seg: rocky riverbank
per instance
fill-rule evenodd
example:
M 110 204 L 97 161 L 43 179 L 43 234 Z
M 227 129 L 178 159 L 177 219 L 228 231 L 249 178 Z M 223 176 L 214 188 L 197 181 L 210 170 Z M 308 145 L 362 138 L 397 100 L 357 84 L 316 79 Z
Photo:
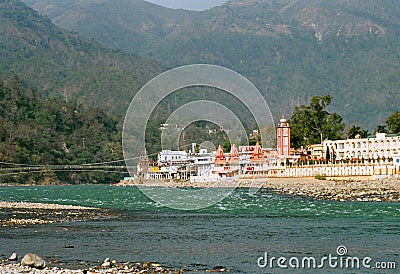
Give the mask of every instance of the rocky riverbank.
M 265 189 L 269 189 L 276 193 L 281 194 L 304 196 L 312 197 L 317 199 L 341 201 L 380 202 L 400 202 L 400 178 L 388 178 L 390 179 L 374 180 L 330 180 L 304 179 L 300 180 L 286 179 L 269 179 L 263 182 L 264 193 Z
M 43 274 L 85 274 L 98 273 L 102 274 L 137 273 L 170 273 L 179 274 L 185 272 L 182 270 L 172 270 L 161 266 L 157 264 L 142 264 L 138 263 L 134 264 L 128 263 L 124 263 L 118 264 L 118 262 L 115 266 L 111 266 L 106 268 L 103 268 L 96 266 L 86 269 L 73 270 L 71 269 L 65 269 L 57 267 L 49 267 L 40 270 L 36 269 L 26 266 L 21 266 L 21 264 L 0 264 L 0 273 L 18 274 L 20 273 Z
M 35 203 L 19 202 L 4 202 L 0 201 L 0 208 L 4 208 L 23 209 L 39 209 L 60 210 L 98 210 L 98 208 L 85 207 L 79 206 L 66 205 L 52 204 Z
M 194 269 L 175 269 L 161 265 L 162 264 L 151 262 L 142 262 L 144 263 L 137 262 L 133 263 L 129 262 L 119 262 L 106 258 L 102 263 L 86 269 L 79 269 L 75 270 L 71 269 L 60 268 L 54 265 L 41 269 L 32 268 L 28 266 L 24 266 L 20 263 L 7 263 L 3 257 L 3 261 L 0 265 L 0 273 L 15 274 L 19 273 L 42 274 L 91 274 L 98 273 L 103 274 L 138 273 L 143 274 L 158 273 L 181 274 L 189 271 L 192 272 L 204 271 L 208 273 L 217 273 L 230 272 L 232 271 L 221 266 L 215 267 L 211 269 L 202 270 Z
M 284 194 L 302 196 L 307 196 L 319 199 L 341 201 L 362 201 L 366 202 L 370 201 L 381 202 L 400 202 L 400 178 L 391 178 L 375 180 L 369 179 L 359 179 L 355 178 L 337 179 L 321 180 L 313 178 L 269 178 L 247 179 L 240 179 L 238 183 L 227 182 L 213 183 L 209 182 L 199 183 L 181 182 L 147 181 L 139 185 L 128 181 L 122 182 L 116 186 L 135 186 L 158 187 L 170 187 L 187 188 L 191 187 L 198 188 L 227 187 L 231 187 L 263 189 L 262 192 L 268 192 L 268 189 L 278 194 Z

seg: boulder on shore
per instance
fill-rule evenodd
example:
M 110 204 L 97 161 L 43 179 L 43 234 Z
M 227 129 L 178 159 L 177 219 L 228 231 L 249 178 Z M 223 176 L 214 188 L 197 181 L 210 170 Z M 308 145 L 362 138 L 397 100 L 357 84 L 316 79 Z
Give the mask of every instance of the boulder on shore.
M 31 253 L 27 253 L 23 258 L 21 262 L 22 267 L 23 266 L 27 266 L 38 269 L 44 269 L 46 266 L 46 264 L 44 260 L 39 256 L 35 254 Z
M 111 266 L 110 258 L 106 258 L 102 264 L 101 267 L 104 268 L 110 268 Z
M 8 259 L 8 261 L 17 261 L 18 259 L 18 257 L 17 253 L 14 252 Z

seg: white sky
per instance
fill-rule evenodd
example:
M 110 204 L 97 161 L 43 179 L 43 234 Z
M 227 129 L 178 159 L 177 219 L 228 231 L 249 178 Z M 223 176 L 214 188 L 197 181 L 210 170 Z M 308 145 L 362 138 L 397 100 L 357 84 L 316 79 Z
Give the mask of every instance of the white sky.
M 221 5 L 227 1 L 228 0 L 145 0 L 145 1 L 161 5 L 166 7 L 173 8 L 179 8 L 191 10 L 205 10 L 210 8 L 213 7 Z

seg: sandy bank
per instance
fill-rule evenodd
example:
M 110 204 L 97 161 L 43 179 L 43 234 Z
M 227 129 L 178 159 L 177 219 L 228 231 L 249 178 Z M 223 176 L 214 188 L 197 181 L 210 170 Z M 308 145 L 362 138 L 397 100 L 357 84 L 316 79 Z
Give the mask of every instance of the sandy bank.
M 78 206 L 51 204 L 16 202 L 4 202 L 0 202 L 0 226 L 6 227 L 9 226 L 20 226 L 44 224 L 59 223 L 78 221 L 96 220 L 114 218 L 117 214 L 106 209 L 102 209 Z
M 64 210 L 96 210 L 97 208 L 84 207 L 80 206 L 65 205 L 53 204 L 33 203 L 21 202 L 4 202 L 0 201 L 0 208 L 4 208 L 23 209 L 43 209 Z

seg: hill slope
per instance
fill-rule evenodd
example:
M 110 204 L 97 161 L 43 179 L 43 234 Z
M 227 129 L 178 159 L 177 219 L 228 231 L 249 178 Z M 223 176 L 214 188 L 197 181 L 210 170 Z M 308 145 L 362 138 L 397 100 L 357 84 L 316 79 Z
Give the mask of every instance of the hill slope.
M 166 9 L 140 0 L 75 0 L 67 1 L 45 0 L 24 0 L 31 6 L 50 17 L 58 25 L 96 40 L 106 45 L 155 58 L 174 65 L 194 63 L 211 63 L 225 66 L 242 73 L 253 81 L 266 97 L 275 116 L 291 114 L 295 105 L 306 103 L 312 96 L 330 94 L 334 97 L 332 108 L 344 116 L 346 122 L 363 125 L 372 129 L 397 108 L 400 101 L 400 17 L 400 2 L 390 0 L 334 0 L 330 1 L 316 0 L 299 1 L 279 0 L 233 0 L 220 7 L 201 12 Z
M 88 105 L 99 105 L 122 115 L 134 93 L 151 77 L 162 71 L 159 63 L 146 58 L 125 54 L 119 51 L 106 49 L 96 42 L 89 42 L 75 34 L 71 34 L 54 25 L 50 20 L 40 15 L 20 1 L 10 0 L 0 0 L 0 77 L 9 78 L 15 73 L 22 79 L 34 85 L 50 95 L 55 94 L 61 94 L 65 99 L 76 98 Z
M 102 162 L 109 162 L 121 159 L 122 151 L 120 137 L 121 126 L 118 119 L 107 114 L 99 108 L 87 108 L 73 101 L 67 103 L 60 98 L 48 98 L 44 101 L 38 90 L 23 86 L 17 77 L 6 82 L 0 80 L 0 168 L 15 168 L 40 165 L 46 167 L 40 172 L 33 171 L 16 173 L 14 169 L 7 171 L 3 170 L 0 177 L 0 183 L 42 183 L 46 184 L 61 183 L 105 183 L 119 179 L 123 174 L 102 172 L 80 172 L 78 168 L 70 168 L 66 170 L 51 170 L 46 166 L 57 165 L 68 166 Z M 121 168 L 121 173 L 125 172 Z

